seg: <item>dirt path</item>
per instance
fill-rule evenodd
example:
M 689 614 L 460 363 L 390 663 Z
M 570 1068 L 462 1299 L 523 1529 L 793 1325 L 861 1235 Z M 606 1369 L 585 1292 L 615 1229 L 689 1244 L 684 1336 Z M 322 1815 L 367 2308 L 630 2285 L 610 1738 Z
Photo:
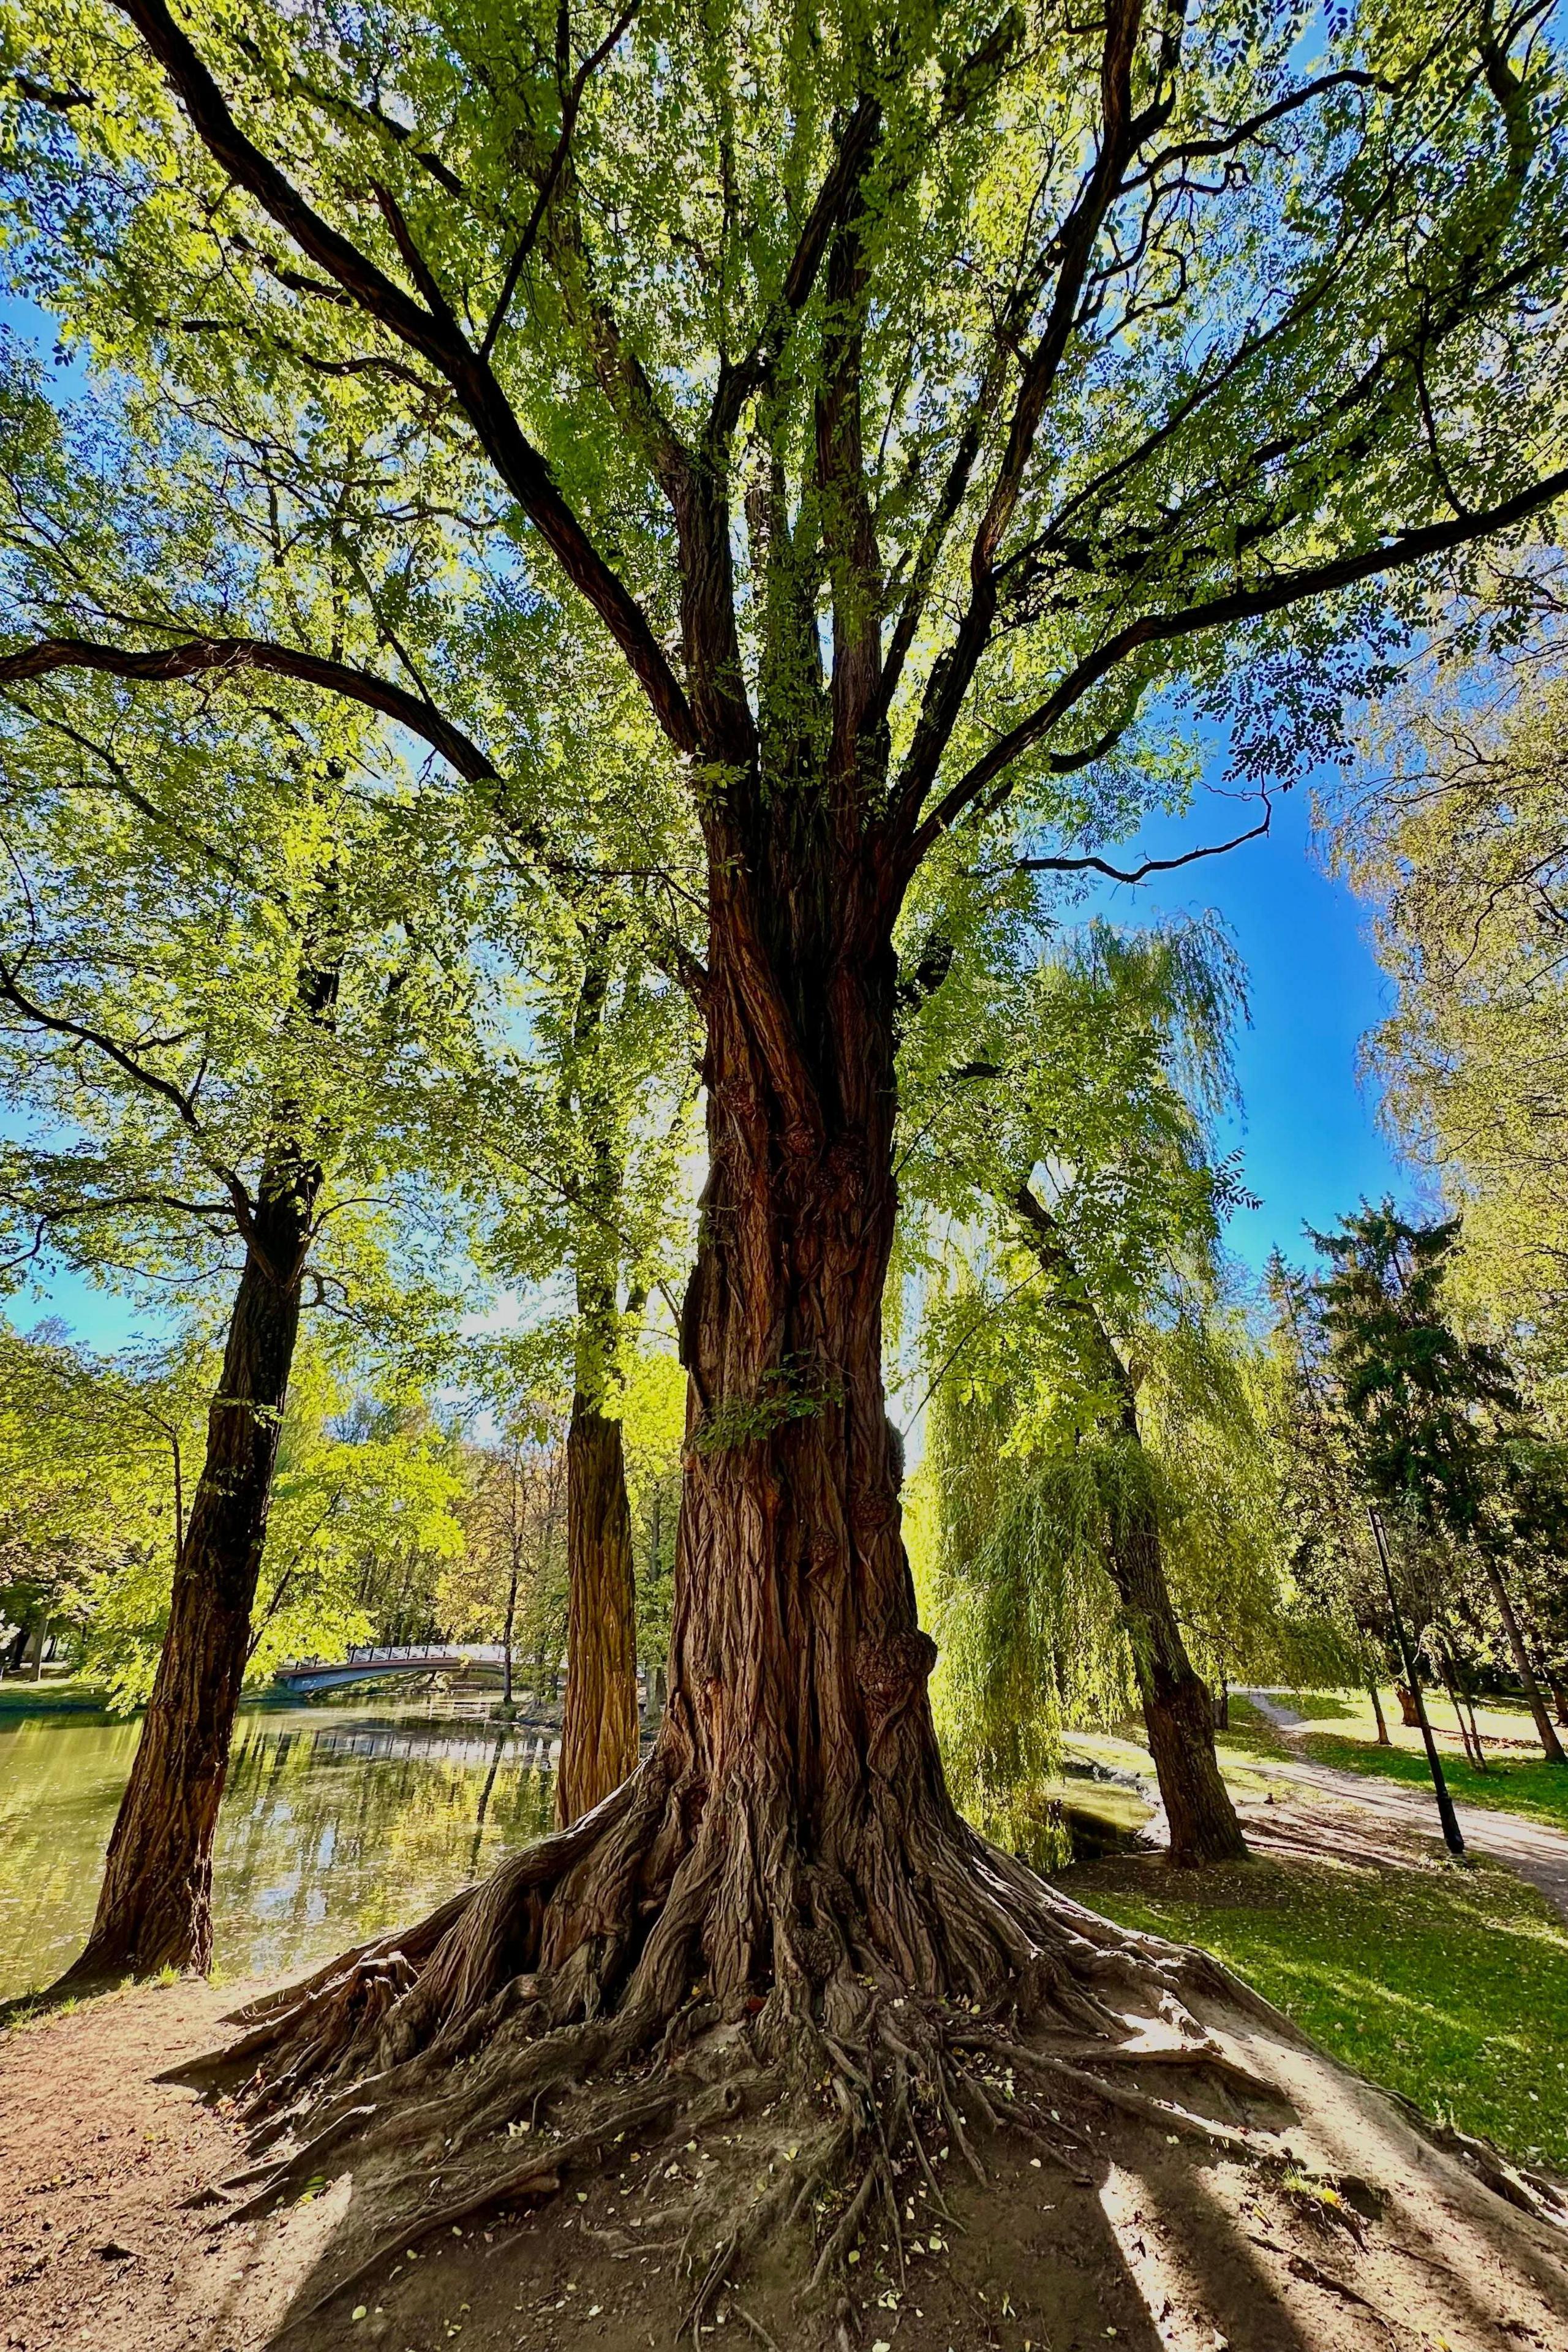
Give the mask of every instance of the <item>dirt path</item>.
M 1456 1811 L 1468 1848 L 1504 1864 L 1540 1890 L 1568 1920 L 1568 1833 L 1505 1811 L 1458 1804 Z M 1269 1761 L 1268 1771 L 1356 1805 L 1405 1830 L 1436 1836 L 1435 1807 L 1430 1791 L 1303 1759 Z M 1265 1718 L 1288 1739 L 1311 1727 L 1309 1720 L 1259 1690 L 1242 1693 Z

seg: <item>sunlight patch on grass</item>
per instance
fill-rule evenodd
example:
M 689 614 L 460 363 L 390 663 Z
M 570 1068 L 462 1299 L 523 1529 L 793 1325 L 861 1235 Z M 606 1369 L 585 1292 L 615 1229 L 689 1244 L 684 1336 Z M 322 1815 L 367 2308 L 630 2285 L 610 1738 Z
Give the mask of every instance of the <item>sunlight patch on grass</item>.
M 1077 1896 L 1125 1924 L 1211 1950 L 1286 2011 L 1331 2053 L 1413 2100 L 1427 2113 L 1490 2137 L 1514 2156 L 1568 2167 L 1568 1928 L 1533 1890 L 1490 1864 L 1466 1870 L 1342 1869 L 1328 1864 L 1255 1862 L 1178 1881 L 1149 1864 L 1105 1864 L 1069 1874 L 1065 1883 Z

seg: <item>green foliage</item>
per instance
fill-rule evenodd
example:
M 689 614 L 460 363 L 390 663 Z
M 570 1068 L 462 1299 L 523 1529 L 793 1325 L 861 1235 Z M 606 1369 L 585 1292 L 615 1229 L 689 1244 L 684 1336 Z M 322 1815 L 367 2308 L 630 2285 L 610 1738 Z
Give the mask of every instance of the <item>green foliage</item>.
M 199 1381 L 205 1364 L 199 1348 L 121 1364 L 91 1357 L 69 1344 L 60 1325 L 42 1324 L 26 1337 L 0 1318 L 0 1615 L 19 1632 L 46 1631 L 77 1649 L 106 1582 L 149 1572 L 167 1584 L 174 1558 L 176 1465 L 199 1459 Z
M 433 1583 L 463 1547 L 455 1509 L 462 1478 L 455 1447 L 416 1395 L 370 1399 L 321 1353 L 306 1349 L 298 1360 L 284 1417 L 246 1671 L 247 1684 L 266 1684 L 279 1663 L 296 1657 L 341 1655 L 345 1645 L 383 1633 L 376 1609 L 395 1580 L 413 1576 Z M 88 1672 L 107 1687 L 116 1712 L 142 1705 L 151 1690 L 167 1617 L 172 1566 L 170 1553 L 142 1551 L 100 1576 L 89 1593 L 83 1656 Z
M 1538 621 L 1506 660 L 1488 667 L 1459 659 L 1388 714 L 1395 754 L 1389 769 L 1342 797 L 1334 843 L 1342 867 L 1377 907 L 1377 952 L 1396 990 L 1394 1010 L 1373 1039 L 1372 1059 L 1403 1147 L 1436 1171 L 1464 1231 L 1449 1277 L 1461 1316 L 1500 1336 L 1559 1421 L 1568 1370 L 1568 1195 L 1563 1187 L 1568 1113 L 1568 985 L 1561 953 L 1562 891 L 1568 862 L 1568 691 L 1561 676 L 1560 584 L 1553 566 L 1533 582 Z
M 951 1769 L 976 1817 L 1001 1822 L 1022 1806 L 1037 1818 L 1062 1723 L 1112 1722 L 1133 1706 L 1132 1654 L 1110 1575 L 1113 1529 L 1152 1509 L 1184 1638 L 1201 1671 L 1219 1676 L 1299 1669 L 1323 1630 L 1306 1622 L 1283 1580 L 1276 1461 L 1262 1418 L 1258 1355 L 1241 1318 L 1223 1305 L 1217 1235 L 1236 1172 L 1209 1156 L 1208 1120 L 1229 1097 L 1228 1030 L 1241 1004 L 1234 955 L 1215 927 L 1195 924 L 1127 940 L 1100 926 L 1026 964 L 960 954 L 932 1006 L 918 1013 L 907 1043 L 904 1267 L 926 1282 L 921 1347 L 929 1389 L 919 1572 L 942 1655 L 932 1690 Z
M 1387 1201 L 1378 1208 L 1364 1206 L 1333 1235 L 1316 1237 L 1331 1267 L 1320 1287 L 1331 1361 L 1363 1491 L 1428 1534 L 1440 1529 L 1462 1541 L 1489 1536 L 1488 1496 L 1500 1465 L 1488 1438 L 1499 1414 L 1515 1417 L 1521 1402 L 1509 1368 L 1496 1349 L 1461 1338 L 1449 1319 L 1442 1291 L 1458 1232 L 1457 1221 L 1418 1227 L 1401 1218 Z

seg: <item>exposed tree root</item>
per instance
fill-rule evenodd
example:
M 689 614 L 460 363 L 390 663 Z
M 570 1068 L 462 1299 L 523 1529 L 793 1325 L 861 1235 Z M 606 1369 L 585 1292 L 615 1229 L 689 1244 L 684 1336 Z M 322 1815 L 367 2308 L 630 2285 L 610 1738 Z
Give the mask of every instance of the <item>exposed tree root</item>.
M 225 2185 L 248 2193 L 224 2219 L 272 2210 L 319 2182 L 328 2154 L 351 2150 L 376 2224 L 350 2265 L 290 2325 L 301 2325 L 432 2232 L 533 2204 L 603 2169 L 611 2150 L 635 2143 L 647 2161 L 647 2198 L 674 2150 L 724 2124 L 729 2153 L 697 2182 L 679 2259 L 691 2287 L 683 2326 L 697 2343 L 714 2301 L 770 2238 L 805 2228 L 809 2287 L 834 2315 L 860 2240 L 886 2216 L 885 2245 L 900 2277 L 913 2200 L 953 2227 L 942 2168 L 956 2163 L 986 2179 L 973 2131 L 1019 2133 L 1042 2159 L 1080 2179 L 1109 2116 L 1243 2155 L 1264 2145 L 1245 2116 L 1279 2100 L 1217 2047 L 1189 2002 L 1218 1993 L 1233 2011 L 1264 2007 L 1201 1956 L 1123 1931 L 1071 1903 L 946 1813 L 942 1832 L 883 1874 L 781 1859 L 763 1872 L 749 1826 L 716 1823 L 711 1803 L 696 1822 L 658 1751 L 629 1782 L 584 1822 L 520 1855 L 405 1935 L 379 1938 L 300 1985 L 237 2013 L 240 2040 L 181 2078 L 242 2083 L 258 2162 Z M 1226 2123 L 1164 2094 L 1190 2082 L 1243 2112 Z M 1159 2094 L 1106 2076 L 1150 2074 Z

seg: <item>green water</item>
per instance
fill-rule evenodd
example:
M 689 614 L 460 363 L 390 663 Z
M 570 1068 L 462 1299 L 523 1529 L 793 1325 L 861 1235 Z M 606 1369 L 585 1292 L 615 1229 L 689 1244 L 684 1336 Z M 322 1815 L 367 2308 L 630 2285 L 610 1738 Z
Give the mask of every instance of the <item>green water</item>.
M 386 1705 L 350 1697 L 284 1709 L 265 1706 L 242 1709 L 220 1818 L 215 1864 L 215 1963 L 227 1976 L 286 1974 L 419 1916 L 551 1825 L 554 1790 L 541 1728 L 452 1720 L 455 1697 Z M 81 1947 L 91 1921 L 107 1844 L 141 1727 L 87 1712 L 0 1714 L 0 1999 L 49 1983 Z M 1148 1817 L 1146 1801 L 1121 1788 L 1074 1776 L 1056 1784 L 1076 1849 L 1090 1855 L 1125 1843 Z
M 288 1972 L 421 1913 L 550 1825 L 554 1791 L 538 1733 L 433 1719 L 426 1709 L 341 1705 L 242 1711 L 218 1826 L 214 1895 L 216 1965 L 228 1976 Z M 48 1983 L 79 1950 L 91 1921 L 106 1846 L 139 1738 L 140 1723 L 45 1712 L 0 1719 L 0 1999 Z

